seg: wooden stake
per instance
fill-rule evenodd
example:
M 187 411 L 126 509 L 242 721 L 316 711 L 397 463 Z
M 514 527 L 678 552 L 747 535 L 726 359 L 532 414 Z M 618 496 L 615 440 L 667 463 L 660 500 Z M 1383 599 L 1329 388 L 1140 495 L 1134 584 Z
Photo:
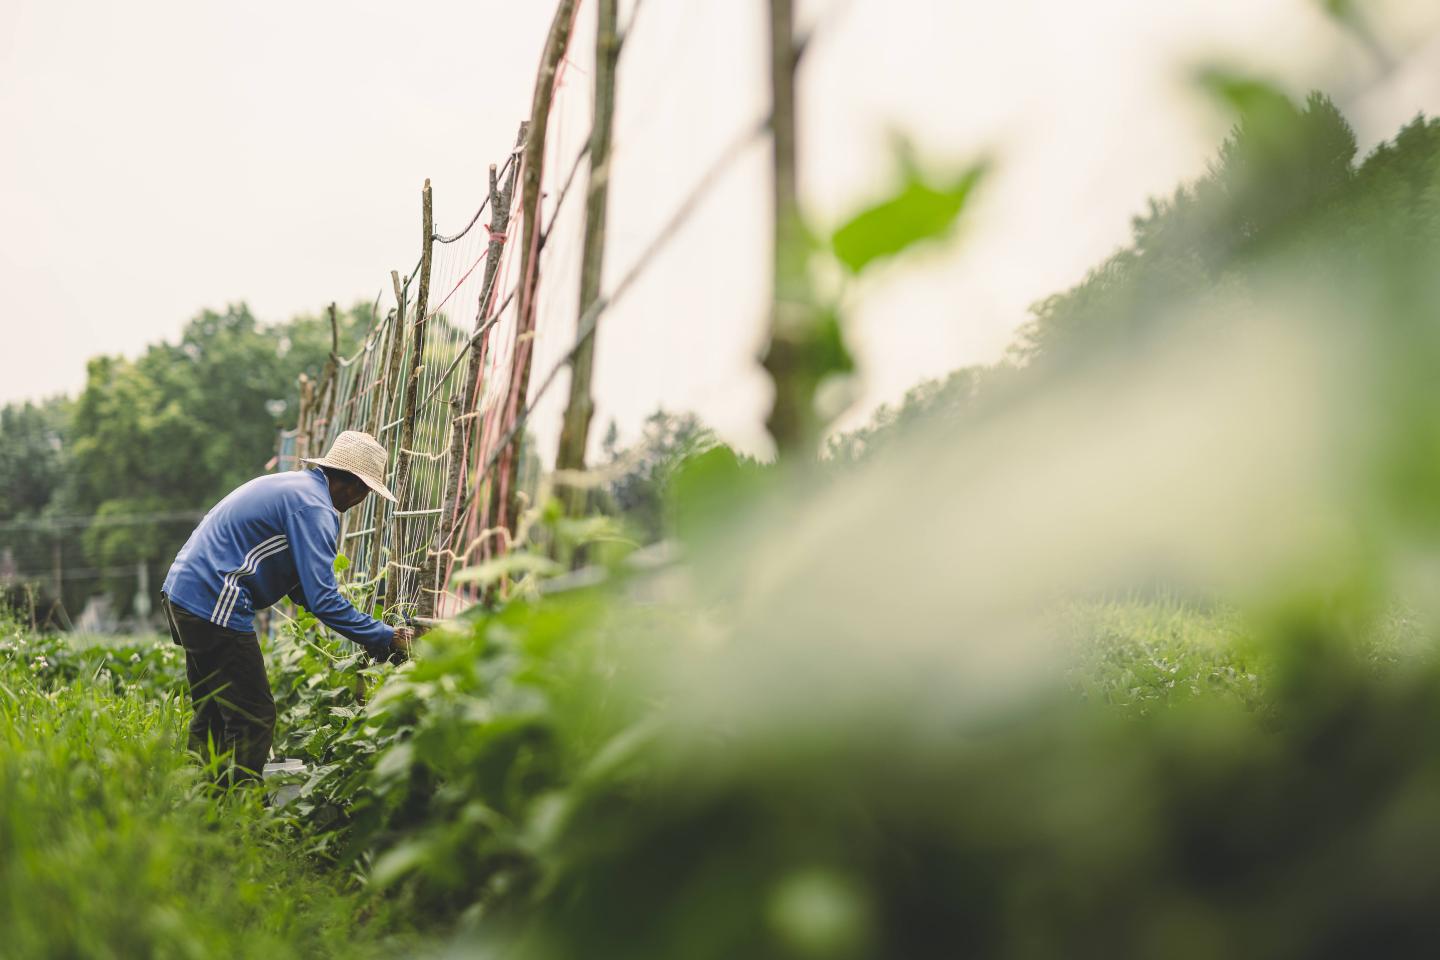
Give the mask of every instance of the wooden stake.
M 556 73 L 566 51 L 573 29 L 577 0 L 559 0 L 550 28 L 534 90 L 529 128 L 523 156 L 521 213 L 523 218 L 520 282 L 512 379 L 502 422 L 511 422 L 517 417 L 526 397 L 531 368 L 539 269 L 541 217 L 540 200 L 548 122 L 554 91 Z M 519 507 L 516 488 L 519 463 L 518 449 L 522 434 L 515 431 L 505 443 L 492 491 L 491 512 L 494 525 L 504 527 L 511 533 L 511 543 L 517 530 Z
M 397 467 L 394 491 L 401 509 L 405 508 L 412 465 L 412 457 L 408 452 L 413 446 L 417 402 L 424 355 L 428 300 L 434 237 L 431 183 L 427 177 L 422 190 L 422 252 L 415 315 L 411 367 L 406 380 L 400 442 L 396 453 Z M 398 599 L 398 577 L 387 577 L 386 610 L 393 609 Z M 405 517 L 393 517 L 396 548 L 404 543 Z
M 589 149 L 589 177 L 581 267 L 580 292 L 577 318 L 583 316 L 599 296 L 603 269 L 606 234 L 610 148 L 612 134 L 619 41 L 617 32 L 618 0 L 598 0 L 593 123 Z M 594 410 L 591 388 L 594 360 L 594 331 L 581 338 L 571 363 L 569 394 L 557 452 L 556 471 L 583 471 L 589 430 Z M 566 485 L 557 489 L 570 515 L 579 515 L 584 512 L 586 492 L 582 486 Z
M 794 34 L 792 0 L 769 0 L 772 107 L 771 125 L 773 170 L 773 292 L 770 341 L 762 362 L 774 382 L 775 394 L 767 425 L 781 457 L 803 449 L 813 440 L 816 428 L 813 406 L 813 385 L 807 386 L 804 370 L 806 343 L 816 318 L 808 280 L 806 246 L 798 205 L 795 76 L 798 57 Z
M 332 336 L 332 349 L 330 353 L 330 359 L 338 364 L 339 354 L 339 338 L 337 312 L 337 307 L 336 303 L 332 301 L 328 307 L 328 314 Z

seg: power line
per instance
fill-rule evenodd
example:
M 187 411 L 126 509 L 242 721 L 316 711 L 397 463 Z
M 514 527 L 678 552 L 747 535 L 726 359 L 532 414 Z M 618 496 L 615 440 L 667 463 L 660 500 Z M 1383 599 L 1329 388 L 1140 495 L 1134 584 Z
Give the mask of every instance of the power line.
M 61 580 L 82 579 L 98 579 L 116 577 L 138 577 L 137 566 L 141 563 L 150 563 L 154 561 L 137 561 L 127 564 L 102 567 L 74 568 L 66 568 L 59 575 Z M 42 583 L 55 580 L 56 574 L 53 570 L 45 571 L 20 571 L 8 576 L 0 575 L 0 584 L 33 582 Z
M 126 514 L 56 516 L 32 520 L 9 521 L 0 524 L 0 531 L 55 530 L 95 527 L 149 524 L 200 520 L 205 514 L 205 510 L 189 510 Z

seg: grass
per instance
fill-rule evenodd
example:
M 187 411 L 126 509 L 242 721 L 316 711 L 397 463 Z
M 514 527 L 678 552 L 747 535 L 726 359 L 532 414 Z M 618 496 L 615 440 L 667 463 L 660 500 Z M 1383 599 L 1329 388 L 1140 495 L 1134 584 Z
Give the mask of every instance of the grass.
M 613 892 L 613 906 L 643 904 L 684 943 L 695 935 L 686 910 L 748 929 L 751 901 L 794 866 L 766 842 L 741 858 L 728 853 L 745 828 L 803 856 L 845 849 L 861 885 L 898 917 L 929 902 L 909 886 L 920 863 L 985 903 L 964 878 L 982 878 L 995 895 L 1030 897 L 1040 881 L 1078 911 L 1051 931 L 1063 939 L 1088 928 L 1091 896 L 1129 924 L 1126 903 L 1143 912 L 1206 894 L 1193 885 L 1187 851 L 1196 843 L 1236 869 L 1255 870 L 1244 851 L 1330 879 L 1305 894 L 1319 902 L 1349 903 L 1344 873 L 1311 863 L 1333 828 L 1273 814 L 1297 784 L 1344 782 L 1354 789 L 1325 791 L 1330 819 L 1383 835 L 1392 814 L 1372 809 L 1369 783 L 1380 783 L 1401 799 L 1428 795 L 1429 755 L 1392 734 L 1430 724 L 1428 675 L 1382 680 L 1389 666 L 1427 662 L 1429 647 L 1414 621 L 1398 613 L 1383 623 L 1351 674 L 1307 675 L 1322 693 L 1296 698 L 1294 673 L 1236 612 L 1171 599 L 1076 601 L 1057 614 L 1074 698 L 988 731 L 971 731 L 949 744 L 892 744 L 870 756 L 856 727 L 841 730 L 797 788 L 819 826 L 793 822 L 795 797 L 772 784 L 765 764 L 738 762 L 734 781 L 599 778 L 571 791 L 572 843 L 535 854 L 569 904 Z M 362 882 L 368 859 L 345 869 L 306 858 L 319 824 L 274 816 L 249 792 L 215 796 L 181 750 L 188 713 L 178 651 L 163 638 L 103 642 L 38 640 L 0 622 L 0 957 L 413 957 L 450 936 L 443 910 L 414 920 L 401 890 L 381 893 Z M 410 691 L 403 750 L 440 749 L 441 792 L 403 805 L 391 839 L 430 840 L 429 884 L 482 867 L 506 799 L 498 793 L 534 755 L 484 748 L 507 744 L 502 675 L 519 668 L 506 657 L 475 658 L 482 646 L 457 637 L 453 664 L 437 654 L 388 693 Z M 584 954 L 607 929 L 632 955 L 643 940 L 606 908 L 589 914 L 540 913 L 537 929 Z M 348 689 L 349 677 L 317 663 L 314 675 L 276 664 L 271 680 Z M 681 868 L 736 894 L 718 902 L 709 886 L 652 889 L 653 878 Z M 1376 843 L 1354 841 L 1390 883 L 1415 873 Z M 592 665 L 569 675 L 542 658 L 533 664 L 556 687 L 581 686 Z M 332 758 L 369 794 L 364 750 Z M 1217 929 L 1249 929 L 1225 902 L 1205 902 Z M 524 847 L 535 835 L 521 805 L 503 837 Z M 1352 731 L 1358 760 L 1336 748 L 1336 731 Z M 1364 770 L 1335 781 L 1336 756 Z M 321 722 L 297 708 L 294 735 Z M 705 758 L 687 758 L 680 769 L 715 773 Z M 549 641 L 576 641 L 568 619 Z M 1310 764 L 1311 744 L 1322 742 L 1325 764 Z M 811 792 L 827 781 L 839 786 L 828 799 Z M 1244 839 L 1216 847 L 1213 832 Z M 475 893 L 465 880 L 456 902 Z
M 283 830 L 249 792 L 214 798 L 203 785 L 202 771 L 184 759 L 181 748 L 189 704 L 160 677 L 110 684 L 96 682 L 104 664 L 75 678 L 56 680 L 26 649 L 25 639 L 12 630 L 0 659 L 0 954 L 9 957 L 153 958 L 386 956 L 406 955 L 414 940 L 401 917 L 365 895 L 351 877 L 325 872 L 295 855 Z
M 1259 649 L 1249 639 L 1238 616 L 1224 609 L 1204 610 L 1169 598 L 1156 601 L 1096 601 L 1068 605 L 1059 617 L 1059 627 L 1073 656 L 1070 684 L 1089 701 L 1113 706 L 1132 716 L 1143 717 L 1198 698 L 1215 698 L 1235 701 L 1256 712 L 1266 711 L 1264 679 L 1268 665 Z

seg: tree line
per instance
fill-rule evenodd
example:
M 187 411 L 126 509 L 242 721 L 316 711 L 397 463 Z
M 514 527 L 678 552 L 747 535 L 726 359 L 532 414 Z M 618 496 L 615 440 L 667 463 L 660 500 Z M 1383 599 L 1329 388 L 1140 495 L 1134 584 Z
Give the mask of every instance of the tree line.
M 1095 363 L 1135 358 L 1197 316 L 1219 319 L 1240 315 L 1282 284 L 1287 309 L 1304 312 L 1303 301 L 1348 309 L 1346 322 L 1395 368 L 1431 361 L 1440 329 L 1428 306 L 1437 302 L 1435 256 L 1440 250 L 1440 121 L 1419 115 L 1361 160 L 1354 131 L 1329 97 L 1317 92 L 1298 105 L 1266 86 L 1221 78 L 1219 91 L 1236 109 L 1240 118 L 1201 177 L 1150 203 L 1132 222 L 1131 241 L 1089 271 L 1081 283 L 1036 302 L 1007 358 L 998 363 L 965 368 L 914 387 L 898 405 L 881 407 L 865 427 L 829 439 L 828 455 L 841 464 L 865 460 L 922 424 L 940 419 L 962 425 L 1022 393 Z M 1440 444 L 1435 434 L 1440 392 L 1407 398 L 1398 408 L 1412 432 L 1401 470 L 1440 481 L 1440 467 L 1426 459 Z
M 1037 302 L 1007 359 L 920 384 L 897 406 L 880 408 L 866 427 L 829 438 L 824 458 L 839 468 L 875 455 L 920 423 L 942 419 L 959 427 L 1009 398 L 1098 359 L 1138 352 L 1173 329 L 1181 311 L 1229 310 L 1282 275 L 1322 297 L 1364 298 L 1380 288 L 1413 292 L 1407 301 L 1353 314 L 1375 317 L 1374 341 L 1400 365 L 1428 362 L 1424 346 L 1440 336 L 1424 305 L 1435 302 L 1433 256 L 1440 246 L 1440 122 L 1419 116 L 1360 160 L 1354 132 L 1331 100 L 1316 92 L 1299 105 L 1261 85 L 1219 78 L 1212 81 L 1240 118 L 1202 177 L 1154 200 L 1133 221 L 1132 239 L 1073 287 Z M 135 587 L 134 564 L 149 564 L 152 591 L 193 523 L 193 517 L 152 524 L 108 523 L 56 528 L 46 521 L 66 517 L 122 518 L 205 509 L 239 483 L 262 472 L 275 448 L 276 432 L 294 421 L 298 375 L 319 376 L 332 345 L 328 319 L 318 314 L 261 324 L 243 303 L 218 312 L 206 310 L 188 322 L 177 342 L 154 344 L 135 360 L 103 355 L 90 361 L 81 394 L 0 408 L 0 579 L 18 574 L 49 587 L 57 551 L 64 566 L 85 572 L 64 583 L 64 606 L 75 611 L 97 590 L 109 590 L 123 609 Z M 611 432 L 601 464 L 613 468 L 602 509 L 632 514 L 646 540 L 661 536 L 661 488 L 674 460 L 715 441 L 696 418 L 658 412 L 634 447 L 620 451 Z M 1394 467 L 1406 483 L 1440 482 L 1435 399 L 1419 395 L 1400 408 L 1410 432 Z M 337 312 L 342 354 L 357 348 L 377 318 L 370 303 Z
M 331 350 L 331 327 L 325 315 L 302 315 L 280 323 L 261 323 L 243 302 L 218 311 L 205 310 L 187 322 L 177 341 L 152 344 L 139 357 L 98 356 L 88 361 L 85 387 L 76 395 L 7 404 L 0 412 L 0 556 L 14 605 L 53 610 L 57 599 L 74 616 L 92 594 L 108 591 L 123 610 L 136 589 L 138 565 L 146 565 L 151 589 L 156 591 L 170 560 L 186 538 L 197 515 L 238 484 L 261 473 L 276 447 L 277 431 L 293 421 L 297 378 L 302 373 L 318 376 Z M 370 303 L 336 312 L 343 351 L 358 344 L 375 319 Z M 56 574 L 63 587 L 55 597 Z

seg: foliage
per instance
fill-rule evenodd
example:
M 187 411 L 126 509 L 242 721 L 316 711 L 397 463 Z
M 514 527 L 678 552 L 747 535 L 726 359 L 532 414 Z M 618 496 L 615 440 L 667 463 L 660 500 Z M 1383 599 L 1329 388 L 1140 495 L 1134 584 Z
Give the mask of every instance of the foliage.
M 882 404 L 872 415 L 869 423 L 852 431 L 834 434 L 827 440 L 826 453 L 828 460 L 840 463 L 852 463 L 882 451 L 886 443 L 910 432 L 917 426 L 939 420 L 954 421 L 965 415 L 981 384 L 995 373 L 982 368 L 965 368 L 953 372 L 942 379 L 926 381 L 908 390 L 898 409 Z
M 602 584 L 542 580 L 566 568 L 523 552 L 467 575 L 482 582 L 525 579 L 499 602 L 427 635 L 406 665 L 369 664 L 303 614 L 282 628 L 269 656 L 281 721 L 276 751 L 311 764 L 299 798 L 266 816 L 242 799 L 176 798 L 196 782 L 176 761 L 180 715 L 163 643 L 115 662 L 80 649 L 36 654 L 27 640 L 0 651 L 6 753 L 0 755 L 0 877 L 10 906 L 36 890 L 60 908 L 11 918 L 21 948 L 42 954 L 99 952 L 111 939 L 132 953 L 331 952 L 337 917 L 400 908 L 431 931 L 455 929 L 459 955 L 822 958 L 906 956 L 1345 956 L 1401 953 L 1435 934 L 1440 848 L 1432 807 L 1440 772 L 1440 610 L 1428 588 L 1440 538 L 1436 192 L 1440 126 L 1419 120 L 1356 168 L 1353 135 L 1323 97 L 1296 108 L 1262 84 L 1213 73 L 1206 81 L 1242 118 L 1209 175 L 1136 223 L 1136 241 L 1075 289 L 1039 307 L 1024 366 L 959 372 L 831 449 L 851 467 L 824 479 L 748 464 L 683 421 L 662 417 L 631 474 L 646 531 L 678 539 L 684 563 L 637 571 L 612 562 Z M 134 438 L 170 429 L 161 386 L 112 364 L 82 414 Z M 869 214 L 910 224 L 855 261 L 863 266 L 942 232 L 903 196 Z M 267 913 L 255 878 L 280 852 L 282 911 Z M 826 334 L 806 378 L 843 369 L 843 344 Z M 202 869 L 230 852 L 224 899 Z M 129 895 L 160 906 L 119 929 Z M 565 537 L 603 539 L 614 526 L 582 520 Z M 362 898 L 340 884 L 353 872 L 367 887 Z
M 347 685 L 328 682 L 328 673 L 307 673 L 304 658 L 292 659 L 280 674 L 286 726 L 281 738 L 287 752 L 309 758 L 315 770 L 295 806 L 296 820 L 310 828 L 326 826 L 309 840 L 312 850 L 348 863 L 362 854 L 375 857 L 369 880 L 378 888 L 400 887 L 412 909 L 443 918 L 477 905 L 499 906 L 526 898 L 539 877 L 533 829 L 543 807 L 600 745 L 594 740 L 621 721 L 607 718 L 591 725 L 605 709 L 586 692 L 597 660 L 582 631 L 596 611 L 592 602 L 578 600 L 535 606 L 519 602 L 464 629 L 430 636 L 416 661 L 394 672 L 362 707 L 350 699 Z M 585 734 L 569 739 L 582 716 Z
M 692 642 L 684 617 L 652 611 L 641 620 L 613 594 L 590 593 L 516 605 L 427 638 L 417 661 L 393 672 L 363 708 L 330 708 L 317 769 L 295 814 L 319 850 L 351 859 L 374 853 L 368 882 L 435 921 L 462 916 L 461 940 L 522 955 L 852 956 L 939 955 L 960 939 L 991 955 L 1028 955 L 1031 950 L 1146 955 L 1184 932 L 1210 951 L 1301 957 L 1366 934 L 1378 918 L 1363 891 L 1376 884 L 1418 896 L 1440 877 L 1385 839 L 1397 828 L 1417 842 L 1426 783 L 1440 757 L 1388 732 L 1434 727 L 1438 676 L 1422 660 L 1354 658 L 1340 645 L 1289 650 L 1279 638 L 1249 633 L 1232 613 L 1207 614 L 1176 602 L 1072 605 L 1056 621 L 1072 649 L 1065 683 L 996 722 L 953 720 L 940 737 L 915 737 L 906 723 L 912 692 L 879 690 L 823 729 L 776 725 L 789 710 L 778 689 L 746 704 L 762 716 L 720 732 L 653 667 L 671 660 L 656 643 Z M 1354 873 L 1324 868 L 1336 837 Z M 305 689 L 343 691 L 347 684 L 328 672 Z M 1373 805 L 1383 791 L 1401 810 Z M 343 817 L 319 814 L 338 799 Z M 1300 914 L 1271 913 L 1288 901 Z M 1396 939 L 1422 928 L 1393 927 Z
M 27 574 L 52 570 L 53 551 L 58 547 L 63 555 L 78 556 L 81 548 L 75 531 L 47 529 L 46 521 L 54 494 L 64 483 L 70 468 L 64 443 L 73 404 L 65 397 L 55 397 L 39 403 L 15 403 L 0 407 L 0 587 L 0 604 L 29 609 L 33 603 L 38 621 L 46 622 L 57 598 L 50 577 L 37 585 Z
M 366 903 L 344 876 L 322 873 L 291 851 L 254 796 L 239 795 L 213 800 L 182 753 L 188 708 L 182 696 L 175 649 L 168 641 L 76 648 L 67 640 L 31 636 L 0 618 L 0 927 L 0 950 L 6 957 L 296 957 L 393 955 L 415 940 L 388 906 Z M 356 922 L 362 906 L 369 920 Z
M 907 150 L 902 150 L 902 184 L 894 195 L 856 214 L 834 232 L 831 242 L 835 257 L 852 273 L 860 273 L 873 262 L 894 256 L 921 242 L 945 236 L 952 230 L 971 192 L 983 177 L 985 166 L 977 163 L 949 182 L 936 184 L 919 169 Z
M 986 163 L 977 163 L 950 177 L 937 177 L 921 170 L 910 144 L 900 139 L 895 145 L 900 176 L 890 195 L 863 208 L 837 227 L 825 243 L 801 230 L 793 232 L 785 248 L 776 251 L 776 286 L 770 339 L 762 352 L 762 364 L 770 374 L 775 394 L 767 425 L 784 460 L 797 451 L 808 460 L 821 431 L 850 401 L 855 363 L 844 337 L 846 309 L 845 283 L 835 283 L 833 276 L 860 277 L 873 271 L 874 265 L 951 234 L 973 191 L 985 173 Z M 821 283 L 829 272 L 830 283 Z
M 1330 100 L 1314 92 L 1299 109 L 1281 94 L 1261 83 L 1216 70 L 1202 75 L 1204 84 L 1238 113 L 1239 121 L 1202 179 L 1179 189 L 1168 201 L 1152 200 L 1147 213 L 1134 219 L 1134 243 L 1095 268 L 1081 285 L 1040 302 L 1023 337 L 1022 356 L 1053 363 L 1079 351 L 1095 353 L 1163 331 L 1181 303 L 1191 308 L 1218 301 L 1250 283 L 1247 274 L 1278 241 L 1292 242 L 1302 235 L 1333 236 L 1347 232 L 1326 216 L 1357 203 L 1369 204 L 1365 165 L 1358 171 L 1352 166 L 1357 147 L 1353 131 Z
M 605 478 L 602 505 L 605 511 L 623 517 L 642 542 L 654 542 L 664 535 L 664 488 L 672 471 L 687 458 L 712 447 L 718 442 L 711 431 L 693 414 L 674 414 L 658 409 L 646 419 L 640 438 L 628 447 L 618 450 L 613 430 L 603 448 L 605 459 L 596 470 Z
M 70 412 L 70 403 L 62 396 L 37 403 L 9 404 L 0 409 L 0 467 L 0 522 L 38 517 L 49 502 L 54 490 L 62 484 L 65 472 L 63 440 Z
M 1265 698 L 1261 678 L 1269 669 L 1255 645 L 1242 636 L 1243 621 L 1230 610 L 1205 615 L 1179 602 L 1125 603 L 1112 601 L 1069 605 L 1060 619 L 1059 628 L 1069 641 L 1074 665 L 1070 674 L 1071 682 L 1089 701 L 1112 705 L 1137 718 L 1152 717 L 1158 712 L 1203 699 L 1230 701 L 1265 717 L 1271 708 Z
M 530 933 L 534 955 L 562 955 L 585 946 L 608 954 L 716 956 L 944 956 L 957 941 L 989 956 L 1173 954 L 1279 956 L 1341 955 L 1357 944 L 1398 946 L 1430 928 L 1425 912 L 1391 912 L 1366 893 L 1385 889 L 1384 903 L 1419 902 L 1440 878 L 1412 843 L 1434 849 L 1423 811 L 1437 759 L 1390 735 L 1393 729 L 1429 730 L 1435 723 L 1434 675 L 1369 678 L 1364 670 L 1332 652 L 1333 685 L 1278 704 L 1285 720 L 1274 733 L 1231 700 L 1181 702 L 1148 723 L 1128 723 L 1053 701 L 1038 702 L 1000 722 L 946 729 L 940 737 L 874 736 L 858 726 L 832 730 L 812 744 L 792 736 L 766 750 L 742 735 L 665 752 L 649 774 L 594 796 L 572 816 L 560 845 L 566 869 Z M 817 886 L 819 921 L 786 907 L 796 885 Z
M 276 432 L 295 415 L 289 399 L 301 371 L 318 376 L 332 345 L 329 319 L 305 315 L 280 324 L 263 325 L 240 303 L 220 312 L 206 310 L 188 322 L 177 343 L 154 344 L 135 360 L 103 355 L 90 360 L 85 388 L 76 400 L 58 399 L 39 406 L 14 404 L 0 412 L 0 477 L 0 522 L 61 514 L 114 518 L 204 510 L 242 482 L 260 474 L 274 450 Z M 110 590 L 119 610 L 127 610 L 136 588 L 135 565 L 146 562 L 152 592 L 158 590 L 167 566 L 191 529 L 193 517 L 170 522 L 98 526 L 81 537 L 64 537 L 62 545 L 68 567 L 99 570 L 98 579 L 79 581 L 67 590 L 66 605 L 77 612 L 97 586 Z M 35 531 L 13 543 L 21 571 L 49 570 L 53 532 Z M 373 321 L 371 305 L 360 304 L 339 315 L 342 351 L 354 347 Z

